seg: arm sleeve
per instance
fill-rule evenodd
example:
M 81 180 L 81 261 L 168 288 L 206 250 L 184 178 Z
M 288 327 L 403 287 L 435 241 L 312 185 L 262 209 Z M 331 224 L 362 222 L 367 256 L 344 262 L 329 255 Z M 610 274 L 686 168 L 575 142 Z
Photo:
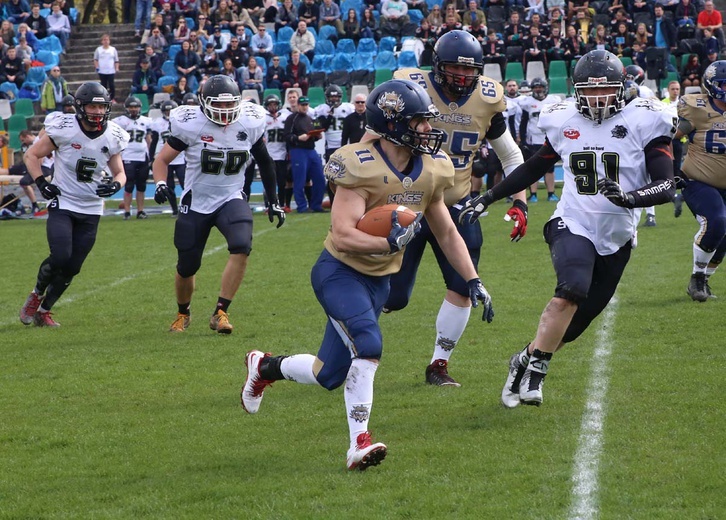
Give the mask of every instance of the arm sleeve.
M 491 118 L 490 126 L 485 135 L 486 139 L 490 141 L 494 140 L 498 138 L 506 132 L 506 122 L 502 113 L 497 113 Z
M 525 110 L 522 110 L 522 116 L 519 129 L 520 141 L 522 144 L 526 144 L 526 137 L 527 129 L 529 118 L 529 112 Z
M 262 182 L 269 202 L 271 204 L 278 204 L 276 193 L 276 175 L 274 162 L 270 156 L 264 141 L 264 137 L 262 137 L 251 147 L 251 153 L 258 165 Z
M 673 169 L 673 158 L 668 137 L 661 137 L 648 144 L 645 149 L 647 171 L 653 181 L 629 193 L 633 195 L 635 202 L 635 207 L 648 207 L 672 201 L 676 192 Z
M 341 147 L 347 144 L 350 138 L 350 133 L 351 119 L 347 117 L 343 121 L 342 130 L 341 143 Z
M 172 135 L 167 140 L 167 144 L 168 144 L 174 149 L 179 152 L 183 151 L 187 149 L 188 145 L 186 144 L 176 137 Z
M 501 162 L 503 171 L 506 176 L 512 173 L 514 169 L 524 162 L 522 151 L 517 145 L 510 133 L 506 131 L 506 126 L 504 131 L 500 136 L 495 139 L 488 140 L 495 151 Z
M 531 158 L 524 162 L 519 166 L 501 182 L 491 189 L 493 200 L 498 200 L 507 196 L 520 192 L 542 177 L 543 173 L 550 170 L 557 162 L 560 158 L 547 139 L 543 145 Z

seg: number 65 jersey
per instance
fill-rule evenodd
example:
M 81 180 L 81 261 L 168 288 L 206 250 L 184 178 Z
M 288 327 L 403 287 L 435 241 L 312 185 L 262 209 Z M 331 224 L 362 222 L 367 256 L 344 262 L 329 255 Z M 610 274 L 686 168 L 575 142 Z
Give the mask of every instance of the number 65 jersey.
M 597 191 L 597 180 L 607 177 L 618 182 L 624 191 L 633 191 L 650 182 L 646 167 L 644 150 L 653 140 L 664 137 L 672 140 L 678 119 L 667 106 L 656 100 L 637 98 L 612 117 L 604 120 L 600 124 L 581 115 L 574 102 L 564 102 L 546 106 L 540 114 L 539 127 L 545 132 L 552 147 L 562 159 L 564 171 L 564 187 L 561 198 L 552 218 L 561 217 L 572 233 L 589 239 L 600 255 L 613 254 L 630 240 L 634 229 L 633 210 L 616 206 Z
M 688 120 L 692 124 L 694 129 L 689 135 L 689 145 L 682 169 L 689 179 L 699 181 L 719 189 L 726 189 L 726 165 L 724 161 L 726 152 L 726 115 L 713 105 L 708 95 L 704 94 L 690 94 L 681 97 L 678 104 L 678 112 L 681 118 Z
M 187 165 L 185 184 L 182 199 L 191 192 L 191 210 L 199 213 L 208 214 L 213 212 L 229 200 L 243 198 L 244 173 L 245 167 L 250 158 L 250 149 L 265 133 L 265 111 L 262 107 L 242 100 L 242 114 L 236 122 L 225 127 L 212 123 L 203 113 L 199 106 L 184 105 L 172 110 L 170 114 L 170 136 L 166 143 L 178 151 L 185 151 Z

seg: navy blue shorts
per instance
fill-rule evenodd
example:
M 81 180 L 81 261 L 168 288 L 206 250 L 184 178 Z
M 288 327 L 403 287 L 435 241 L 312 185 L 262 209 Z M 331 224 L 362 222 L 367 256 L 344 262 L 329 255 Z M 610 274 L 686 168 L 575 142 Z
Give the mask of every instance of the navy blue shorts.
M 126 176 L 125 193 L 133 193 L 135 187 L 138 193 L 144 193 L 146 189 L 149 172 L 149 164 L 145 161 L 124 161 L 123 163 Z

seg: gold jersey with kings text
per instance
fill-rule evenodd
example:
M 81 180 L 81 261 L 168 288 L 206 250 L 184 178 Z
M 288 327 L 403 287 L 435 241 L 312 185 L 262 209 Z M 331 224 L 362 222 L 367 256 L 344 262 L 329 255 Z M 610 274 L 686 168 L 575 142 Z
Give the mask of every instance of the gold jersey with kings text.
M 326 164 L 324 171 L 329 183 L 355 191 L 366 201 L 366 211 L 387 204 L 397 204 L 405 206 L 416 212 L 424 212 L 431 203 L 442 199 L 445 190 L 450 189 L 454 182 L 454 170 L 451 159 L 444 153 L 440 152 L 434 155 L 413 156 L 414 163 L 409 174 L 404 174 L 396 170 L 383 155 L 379 140 L 347 145 L 337 150 Z M 324 243 L 325 248 L 337 259 L 361 273 L 373 276 L 382 276 L 399 272 L 402 263 L 403 251 L 389 255 L 363 254 L 352 254 L 339 251 L 334 248 L 330 231 Z
M 689 179 L 696 180 L 720 189 L 726 189 L 726 133 L 726 114 L 716 107 L 707 94 L 689 94 L 681 97 L 678 104 L 678 114 L 680 118 L 688 120 L 693 126 L 693 131 L 688 135 L 689 143 L 686 156 L 681 169 Z
M 445 202 L 448 207 L 455 204 L 470 193 L 471 185 L 472 164 L 495 115 L 503 112 L 507 109 L 502 86 L 491 78 L 480 76 L 472 93 L 451 102 L 435 80 L 433 72 L 412 68 L 404 68 L 394 72 L 394 78 L 410 80 L 421 85 L 427 92 L 440 113 L 436 120 L 431 122 L 433 127 L 444 132 L 444 140 L 441 149 L 449 155 L 455 169 L 455 185 L 445 193 Z

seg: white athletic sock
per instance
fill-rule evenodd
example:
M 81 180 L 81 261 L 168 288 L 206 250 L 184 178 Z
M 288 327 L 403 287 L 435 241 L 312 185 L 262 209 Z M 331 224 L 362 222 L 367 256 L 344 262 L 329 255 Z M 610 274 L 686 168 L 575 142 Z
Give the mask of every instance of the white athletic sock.
M 431 360 L 431 363 L 438 359 L 449 360 L 452 354 L 454 348 L 463 334 L 469 319 L 471 307 L 459 307 L 454 305 L 446 300 L 444 300 L 439 311 L 436 322 L 436 327 L 437 333 L 433 356 Z
M 655 207 L 653 206 L 649 207 L 648 207 L 645 209 L 646 213 L 647 216 L 651 216 L 655 218 Z
M 710 267 L 710 266 L 706 268 L 706 274 L 707 278 L 713 275 L 716 271 L 718 267 Z
M 709 253 L 700 248 L 697 244 L 693 243 L 693 274 L 700 273 L 706 273 L 707 267 L 711 259 L 715 255 L 715 250 Z
M 375 373 L 378 367 L 378 362 L 366 359 L 354 358 L 346 378 L 344 390 L 344 397 L 349 430 L 351 447 L 355 446 L 358 435 L 367 431 L 373 400 L 373 388 Z
M 316 357 L 310 354 L 299 354 L 284 358 L 281 363 L 280 369 L 285 379 L 297 382 L 303 384 L 311 384 L 320 385 L 313 372 L 313 367 Z

